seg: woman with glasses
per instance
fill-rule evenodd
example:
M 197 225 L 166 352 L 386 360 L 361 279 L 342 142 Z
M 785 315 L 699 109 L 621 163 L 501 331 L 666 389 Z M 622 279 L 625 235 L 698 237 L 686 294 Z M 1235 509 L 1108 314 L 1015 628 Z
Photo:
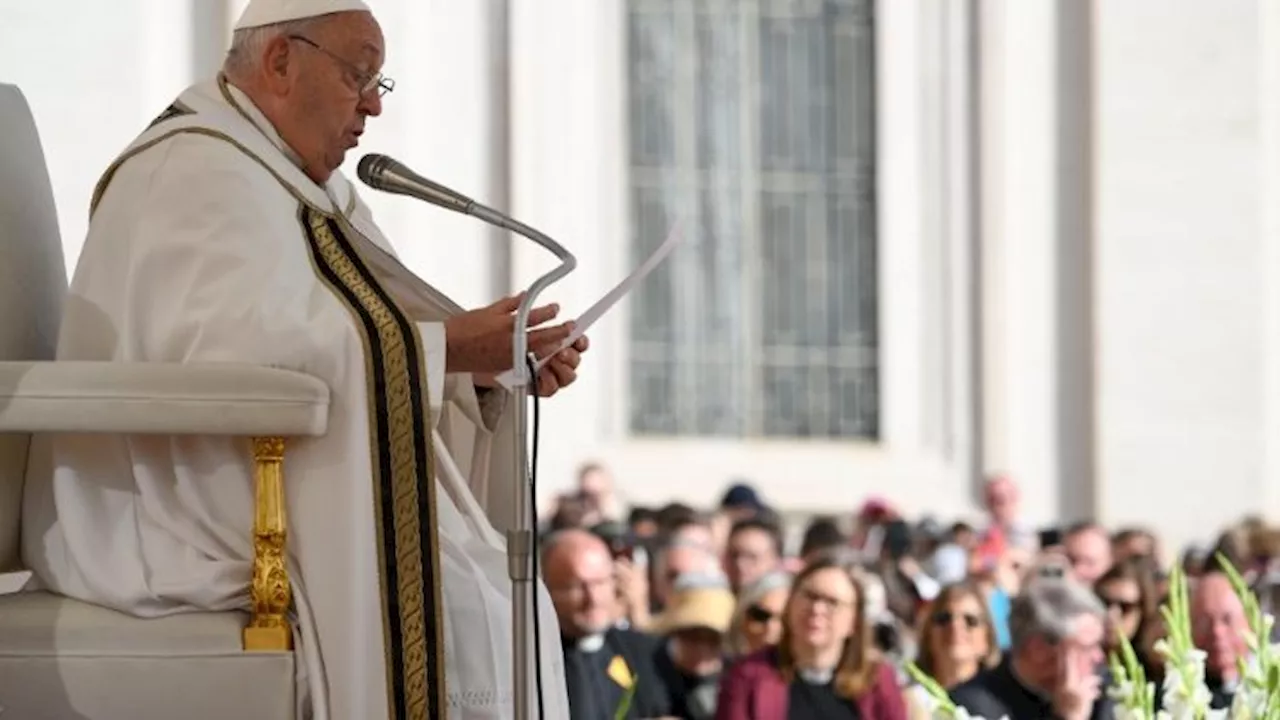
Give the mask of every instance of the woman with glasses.
M 949 690 L 974 677 L 980 670 L 993 667 L 999 663 L 1000 653 L 995 631 L 982 592 L 975 586 L 965 582 L 945 586 L 936 598 L 922 610 L 917 627 L 919 642 L 919 654 L 916 660 L 917 666 L 944 688 Z M 917 685 L 910 690 L 912 703 L 927 711 L 932 712 L 932 702 L 927 693 Z
M 792 578 L 790 574 L 783 572 L 771 572 L 744 588 L 738 599 L 728 638 L 728 651 L 731 658 L 737 659 L 777 644 L 782 633 L 782 614 L 791 589 Z
M 848 563 L 829 556 L 809 564 L 794 580 L 791 594 L 783 608 L 781 636 L 778 645 L 755 652 L 733 666 L 722 681 L 717 720 L 907 720 L 905 702 L 892 667 L 875 651 L 867 623 L 866 598 Z
M 1098 580 L 1094 587 L 1098 599 L 1107 610 L 1107 627 L 1103 642 L 1107 654 L 1120 651 L 1120 636 L 1127 638 L 1134 648 L 1138 650 L 1141 662 L 1153 670 L 1162 665 L 1158 657 L 1147 658 L 1143 652 L 1144 635 L 1150 635 L 1151 626 L 1158 620 L 1157 601 L 1153 577 L 1148 565 L 1140 559 L 1131 559 L 1116 564 Z

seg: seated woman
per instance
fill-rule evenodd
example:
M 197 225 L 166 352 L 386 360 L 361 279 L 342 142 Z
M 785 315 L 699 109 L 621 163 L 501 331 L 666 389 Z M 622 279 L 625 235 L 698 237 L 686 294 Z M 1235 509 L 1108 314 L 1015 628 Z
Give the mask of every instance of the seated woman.
M 948 691 L 975 676 L 980 670 L 993 667 L 999 662 L 1000 653 L 995 631 L 982 592 L 975 586 L 964 582 L 945 586 L 936 598 L 923 609 L 918 622 L 919 654 L 916 660 L 917 667 Z M 917 706 L 928 712 L 934 709 L 932 698 L 920 686 L 912 686 L 909 699 Z
M 745 588 L 738 599 L 728 639 L 728 652 L 731 659 L 735 660 L 763 649 L 777 644 L 781 636 L 783 611 L 790 592 L 792 580 L 788 573 L 778 571 L 766 575 Z
M 1097 597 L 1107 610 L 1107 626 L 1103 645 L 1108 655 L 1120 652 L 1120 635 L 1129 640 L 1146 672 L 1148 681 L 1156 682 L 1158 688 L 1162 686 L 1164 671 L 1163 660 L 1154 649 L 1155 641 L 1165 636 L 1162 619 L 1158 610 L 1161 601 L 1157 595 L 1154 575 L 1148 562 L 1140 558 L 1134 558 L 1116 564 L 1096 582 L 1094 589 Z
M 832 556 L 810 563 L 794 580 L 792 593 L 784 608 L 782 636 L 778 645 L 747 656 L 731 668 L 722 681 L 716 720 L 907 720 L 906 706 L 893 669 L 873 648 L 871 634 L 867 626 L 866 599 L 848 564 Z
M 1146 567 L 1139 561 L 1130 560 L 1116 564 L 1095 583 L 1094 591 L 1109 613 L 1104 645 L 1108 653 L 1118 651 L 1120 647 L 1120 636 L 1126 637 L 1135 648 L 1140 644 L 1139 631 L 1143 621 L 1156 612 L 1156 599 L 1152 579 Z

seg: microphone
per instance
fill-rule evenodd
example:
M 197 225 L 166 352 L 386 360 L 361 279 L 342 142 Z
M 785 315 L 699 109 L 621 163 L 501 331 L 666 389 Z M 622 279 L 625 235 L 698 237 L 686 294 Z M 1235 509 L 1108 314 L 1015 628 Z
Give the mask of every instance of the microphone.
M 401 163 L 385 155 L 368 154 L 359 161 L 357 175 L 366 185 L 377 190 L 417 198 L 450 210 L 472 216 L 530 239 L 557 256 L 561 264 L 535 280 L 528 288 L 517 310 L 512 333 L 512 368 L 508 372 L 516 406 L 514 435 L 517 445 L 512 461 L 514 474 L 520 481 L 516 499 L 514 527 L 507 531 L 508 574 L 512 582 L 512 637 L 513 663 L 512 678 L 517 720 L 528 720 L 532 717 L 530 667 L 537 671 L 536 690 L 540 718 L 542 714 L 542 686 L 540 652 L 530 645 L 530 626 L 534 643 L 540 644 L 540 630 L 533 584 L 536 573 L 537 553 L 535 546 L 536 509 L 535 505 L 538 431 L 537 397 L 534 393 L 533 462 L 528 462 L 530 440 L 526 431 L 528 386 L 535 379 L 534 360 L 528 353 L 526 329 L 530 312 L 538 295 L 552 284 L 570 273 L 576 266 L 576 258 L 549 236 L 444 186 L 420 176 Z
M 379 154 L 367 154 L 358 163 L 357 174 L 360 180 L 372 188 L 386 192 L 414 197 L 463 214 L 470 214 L 476 203 L 464 195 L 418 175 L 402 163 L 388 156 Z
M 567 265 L 566 274 L 576 266 L 576 259 L 564 248 L 550 237 L 496 210 L 479 203 L 465 195 L 419 175 L 402 163 L 386 155 L 373 153 L 364 156 L 358 164 L 357 175 L 362 182 L 376 190 L 413 197 L 452 211 L 468 215 L 531 239 L 549 251 Z

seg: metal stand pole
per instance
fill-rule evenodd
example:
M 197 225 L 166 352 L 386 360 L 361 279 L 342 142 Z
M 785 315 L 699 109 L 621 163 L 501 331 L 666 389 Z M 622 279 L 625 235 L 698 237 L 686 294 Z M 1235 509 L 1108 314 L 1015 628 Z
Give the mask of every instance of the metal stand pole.
M 536 382 L 525 365 L 528 352 L 527 331 L 530 312 L 539 295 L 551 285 L 569 274 L 576 266 L 576 259 L 563 246 L 547 235 L 496 210 L 480 204 L 462 194 L 417 175 L 402 164 L 386 156 L 368 155 L 360 161 L 360 178 L 372 187 L 393 193 L 414 197 L 453 211 L 471 215 L 483 221 L 530 239 L 560 259 L 559 266 L 536 279 L 529 287 L 517 311 L 513 330 L 511 382 L 503 381 L 513 392 L 516 409 L 516 516 L 514 526 L 506 532 L 509 574 L 512 581 L 513 685 L 516 720 L 531 720 L 532 694 L 537 690 L 529 678 L 538 650 L 531 650 L 534 604 L 534 578 L 532 568 L 535 537 L 532 489 L 528 463 L 527 404 L 530 383 Z
M 512 637 L 515 720 L 533 720 L 531 702 L 534 690 L 530 675 L 532 663 L 541 649 L 532 647 L 534 599 L 534 581 L 532 569 L 535 529 L 533 525 L 533 513 L 528 460 L 527 408 L 528 384 L 522 384 L 514 390 L 516 447 L 515 458 L 515 472 L 517 492 L 515 526 L 506 533 L 509 575 L 512 581 Z
M 532 648 L 533 622 L 532 612 L 536 612 L 532 563 L 535 546 L 534 509 L 528 456 L 527 401 L 531 386 L 536 389 L 536 377 L 532 377 L 525 364 L 528 353 L 527 331 L 529 315 L 539 295 L 552 284 L 570 273 L 576 266 L 575 258 L 549 236 L 486 208 L 479 207 L 471 210 L 473 215 L 535 241 L 561 259 L 561 265 L 535 280 L 529 287 L 517 311 L 513 335 L 513 397 L 515 404 L 515 440 L 516 514 L 514 526 L 506 532 L 509 574 L 512 581 L 512 643 L 515 720 L 533 720 L 532 709 L 533 696 L 537 689 L 529 677 L 541 648 Z

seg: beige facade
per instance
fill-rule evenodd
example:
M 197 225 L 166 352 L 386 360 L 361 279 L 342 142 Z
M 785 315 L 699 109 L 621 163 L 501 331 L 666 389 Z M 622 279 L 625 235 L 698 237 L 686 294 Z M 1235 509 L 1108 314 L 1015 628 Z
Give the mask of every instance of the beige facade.
M 875 144 L 879 437 L 873 441 L 767 438 L 636 437 L 632 431 L 627 308 L 600 324 L 579 386 L 544 407 L 541 475 L 544 498 L 570 483 L 575 464 L 590 457 L 613 465 L 630 499 L 712 501 L 732 475 L 748 477 L 787 510 L 849 510 L 869 494 L 883 495 L 912 511 L 974 515 L 977 480 L 984 470 L 1006 470 L 1021 480 L 1035 522 L 1094 516 L 1106 522 L 1146 522 L 1175 542 L 1199 536 L 1244 513 L 1280 514 L 1280 210 L 1280 8 L 1273 0 L 1083 2 L 1076 0 L 881 0 L 875 4 Z M 428 176 L 502 208 L 560 239 L 577 253 L 581 268 L 552 293 L 569 313 L 580 312 L 628 271 L 631 257 L 625 0 L 371 0 L 388 30 L 390 74 L 400 83 L 361 148 L 395 155 Z M 70 261 L 83 238 L 88 197 L 98 172 L 192 77 L 213 71 L 236 0 L 121 0 L 110 4 L 81 3 L 73 20 L 59 2 L 0 8 L 0 79 L 22 85 L 41 124 Z M 397 198 L 371 200 L 409 265 L 466 304 L 482 303 L 549 266 L 547 257 L 469 220 Z

